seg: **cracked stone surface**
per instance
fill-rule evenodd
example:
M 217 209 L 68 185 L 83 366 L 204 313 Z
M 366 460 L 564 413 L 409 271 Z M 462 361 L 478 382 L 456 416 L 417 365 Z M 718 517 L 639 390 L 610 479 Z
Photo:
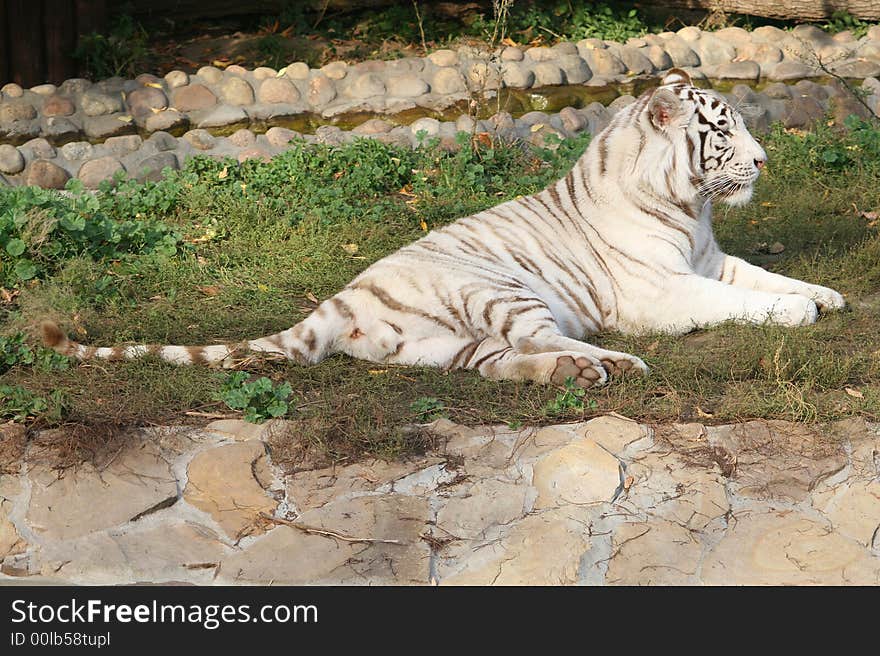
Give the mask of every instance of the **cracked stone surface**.
M 495 426 L 466 427 L 441 419 L 426 427 L 437 435 L 435 451 L 395 462 L 368 460 L 331 467 L 282 470 L 272 459 L 271 445 L 280 438 L 296 440 L 295 424 L 275 420 L 260 427 L 229 419 L 200 428 L 174 427 L 143 429 L 132 435 L 129 446 L 99 466 L 89 464 L 59 472 L 41 465 L 39 450 L 14 423 L 0 426 L 0 581 L 29 580 L 61 584 L 189 583 L 193 584 L 516 585 L 868 585 L 880 583 L 880 427 L 855 418 L 817 427 L 770 420 L 711 427 L 696 423 L 647 426 L 614 414 L 584 422 L 518 430 Z

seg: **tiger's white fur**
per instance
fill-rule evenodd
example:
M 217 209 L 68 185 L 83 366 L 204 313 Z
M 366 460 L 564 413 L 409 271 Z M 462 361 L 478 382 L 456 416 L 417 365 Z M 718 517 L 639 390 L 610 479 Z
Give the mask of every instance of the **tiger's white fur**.
M 316 363 L 334 351 L 375 362 L 476 369 L 485 377 L 560 383 L 571 375 L 581 387 L 604 383 L 609 374 L 630 370 L 648 372 L 644 361 L 632 355 L 605 350 L 580 340 L 600 330 L 682 332 L 730 320 L 798 326 L 815 322 L 820 309 L 838 309 L 845 303 L 836 291 L 767 272 L 719 250 L 710 224 L 713 199 L 739 205 L 748 201 L 767 154 L 748 132 L 739 113 L 716 93 L 695 88 L 686 73 L 674 69 L 653 89 L 619 113 L 596 138 L 568 175 L 543 191 L 461 219 L 376 262 L 299 324 L 280 333 L 235 345 L 195 347 L 171 346 L 87 347 L 71 341 L 53 324 L 44 323 L 44 339 L 59 351 L 81 358 L 134 358 L 150 352 L 177 363 L 225 363 L 245 349 L 279 354 L 302 363 Z

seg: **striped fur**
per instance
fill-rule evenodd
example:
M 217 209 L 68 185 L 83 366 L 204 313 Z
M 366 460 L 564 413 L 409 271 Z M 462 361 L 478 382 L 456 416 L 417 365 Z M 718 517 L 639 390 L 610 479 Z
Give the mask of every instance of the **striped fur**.
M 533 196 L 519 198 L 455 222 L 376 262 L 301 322 L 282 332 L 235 345 L 90 347 L 71 342 L 54 324 L 44 324 L 45 341 L 61 352 L 80 358 L 134 358 L 150 353 L 176 363 L 224 364 L 249 350 L 276 354 L 304 364 L 314 364 L 335 351 L 374 362 L 474 369 L 491 378 L 561 383 L 570 377 L 584 387 L 604 383 L 609 375 L 627 371 L 648 372 L 645 363 L 633 355 L 605 350 L 582 341 L 583 337 L 601 330 L 681 332 L 729 320 L 800 325 L 816 321 L 818 308 L 839 309 L 845 302 L 837 292 L 767 272 L 719 251 L 711 227 L 711 201 L 719 199 L 735 205 L 747 202 L 766 155 L 746 129 L 737 110 L 714 92 L 694 88 L 685 72 L 674 70 L 660 84 L 619 113 L 564 178 Z

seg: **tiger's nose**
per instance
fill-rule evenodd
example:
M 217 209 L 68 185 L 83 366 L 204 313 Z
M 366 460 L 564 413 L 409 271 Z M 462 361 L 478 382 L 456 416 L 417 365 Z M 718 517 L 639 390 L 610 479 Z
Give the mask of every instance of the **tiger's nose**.
M 754 163 L 757 169 L 761 170 L 764 166 L 766 160 L 762 158 L 754 158 Z

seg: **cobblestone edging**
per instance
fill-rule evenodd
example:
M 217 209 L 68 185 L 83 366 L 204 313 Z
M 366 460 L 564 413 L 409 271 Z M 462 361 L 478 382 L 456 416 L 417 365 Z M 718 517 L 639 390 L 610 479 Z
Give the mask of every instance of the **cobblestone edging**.
M 80 78 L 26 89 L 7 83 L 0 90 L 0 182 L 61 188 L 69 177 L 79 177 L 90 188 L 121 170 L 134 177 L 156 177 L 164 166 L 176 167 L 191 154 L 267 158 L 283 150 L 293 132 L 279 127 L 257 136 L 265 127 L 297 116 L 317 115 L 327 120 L 367 115 L 394 115 L 394 122 L 368 120 L 347 134 L 335 126 L 320 126 L 312 139 L 336 143 L 360 134 L 412 145 L 419 130 L 451 140 L 457 130 L 471 131 L 466 117 L 454 122 L 420 117 L 411 127 L 396 125 L 409 112 L 440 112 L 468 100 L 476 91 L 491 97 L 502 88 L 517 91 L 559 89 L 558 85 L 598 89 L 655 76 L 673 66 L 683 67 L 700 79 L 772 83 L 816 77 L 817 69 L 807 63 L 814 52 L 836 72 L 850 78 L 868 78 L 869 103 L 878 104 L 880 65 L 880 26 L 858 41 L 847 31 L 832 36 L 815 27 L 803 25 L 788 33 L 769 26 L 749 32 L 736 27 L 707 33 L 693 27 L 618 43 L 591 39 L 523 49 L 509 46 L 491 55 L 471 49 L 439 50 L 423 58 L 364 62 L 352 65 L 337 61 L 315 70 L 300 62 L 280 70 L 202 67 L 195 76 L 174 70 L 162 78 L 145 74 L 132 81 L 115 78 L 95 83 Z M 806 83 L 789 88 L 773 83 L 758 94 L 734 88 L 734 96 L 760 108 L 752 123 L 759 131 L 766 121 L 781 120 L 792 126 L 806 125 L 841 94 L 833 87 Z M 630 99 L 622 95 L 605 110 L 597 102 L 580 109 L 569 108 L 552 117 L 532 112 L 516 119 L 503 112 L 480 125 L 478 130 L 541 141 L 541 123 L 563 136 L 598 129 L 612 112 Z M 840 98 L 841 111 L 864 111 L 849 99 Z
M 7 447 L 0 477 L 0 582 L 103 584 L 187 582 L 197 584 L 586 584 L 590 585 L 637 584 L 847 584 L 880 584 L 880 487 L 877 457 L 880 427 L 854 418 L 815 428 L 782 421 L 754 421 L 733 425 L 672 424 L 650 427 L 613 414 L 582 423 L 513 431 L 503 427 L 463 427 L 441 419 L 432 426 L 442 447 L 421 457 L 396 462 L 371 461 L 286 474 L 273 462 L 271 445 L 298 440 L 293 425 L 277 421 L 261 427 L 225 419 L 201 429 L 146 429 L 106 463 L 65 470 L 62 477 L 39 459 L 40 448 L 52 435 L 42 433 L 26 444 L 22 426 L 0 426 Z

